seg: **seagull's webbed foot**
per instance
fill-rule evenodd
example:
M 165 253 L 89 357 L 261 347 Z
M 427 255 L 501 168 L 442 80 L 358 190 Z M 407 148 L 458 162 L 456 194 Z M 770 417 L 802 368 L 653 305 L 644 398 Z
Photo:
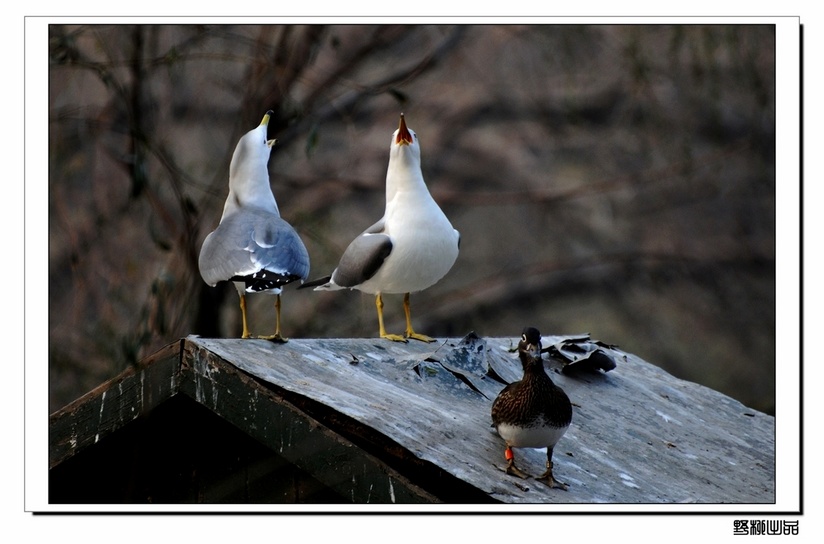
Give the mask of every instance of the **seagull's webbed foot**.
M 384 325 L 383 312 L 383 303 L 381 294 L 379 292 L 376 296 L 376 304 L 379 327 L 379 337 L 385 339 L 395 342 L 400 342 L 407 343 L 407 339 L 400 335 L 387 333 Z
M 385 332 L 380 334 L 380 337 L 391 341 L 398 342 L 406 343 L 408 342 L 406 338 L 404 336 L 395 334 L 385 333 Z
M 285 343 L 289 340 L 281 335 L 281 298 L 280 294 L 278 294 L 275 301 L 276 317 L 276 322 L 275 333 L 271 335 L 267 336 L 258 336 L 258 338 L 270 341 L 274 343 Z
M 416 333 L 410 330 L 411 331 L 406 331 L 405 337 L 409 339 L 413 339 L 418 340 L 424 342 L 431 343 L 436 341 L 436 339 L 423 334 Z
M 424 342 L 430 343 L 435 341 L 435 339 L 426 335 L 420 334 L 415 332 L 412 326 L 410 303 L 410 294 L 406 293 L 403 300 L 403 304 L 406 322 L 405 338 L 409 338 Z
M 258 336 L 257 338 L 266 340 L 270 341 L 274 343 L 284 343 L 288 342 L 288 338 L 283 337 L 278 331 L 277 333 L 267 336 Z

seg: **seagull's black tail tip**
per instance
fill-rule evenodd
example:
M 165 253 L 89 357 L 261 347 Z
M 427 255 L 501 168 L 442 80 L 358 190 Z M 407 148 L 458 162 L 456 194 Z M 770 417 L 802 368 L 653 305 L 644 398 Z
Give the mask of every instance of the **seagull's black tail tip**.
M 297 289 L 302 289 L 312 287 L 314 287 L 328 283 L 331 279 L 331 275 L 320 278 L 306 282 L 300 285 Z

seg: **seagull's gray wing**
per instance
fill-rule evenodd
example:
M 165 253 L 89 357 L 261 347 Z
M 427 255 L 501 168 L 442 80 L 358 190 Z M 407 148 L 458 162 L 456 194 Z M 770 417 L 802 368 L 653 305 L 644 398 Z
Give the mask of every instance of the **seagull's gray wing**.
M 331 278 L 334 283 L 342 287 L 354 287 L 363 283 L 372 277 L 378 270 L 392 250 L 393 245 L 390 237 L 384 233 L 384 220 L 381 219 L 353 240 L 345 251 Z
M 244 281 L 248 290 L 256 291 L 276 288 L 298 279 L 305 280 L 309 271 L 309 256 L 304 244 L 291 225 L 276 215 L 253 209 L 244 209 L 223 219 L 217 229 L 207 237 L 201 250 L 198 267 L 206 284 L 213 285 L 220 281 Z

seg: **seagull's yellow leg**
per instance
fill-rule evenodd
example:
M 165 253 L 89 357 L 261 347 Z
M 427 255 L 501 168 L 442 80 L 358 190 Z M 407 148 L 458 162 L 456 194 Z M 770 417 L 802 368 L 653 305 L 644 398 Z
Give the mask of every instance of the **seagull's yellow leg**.
M 406 338 L 410 338 L 426 342 L 434 342 L 435 339 L 425 335 L 414 332 L 411 320 L 411 313 L 409 300 L 411 295 L 407 292 L 404 296 L 403 303 L 406 320 L 406 329 L 405 334 Z
M 276 310 L 276 330 L 274 335 L 268 336 L 261 336 L 260 338 L 268 340 L 275 342 L 284 343 L 288 340 L 281 335 L 280 325 L 281 319 L 281 295 L 277 293 L 276 298 L 275 306 Z
M 243 329 L 242 338 L 247 340 L 251 336 L 249 332 L 247 327 L 246 308 L 246 303 L 245 294 L 241 293 L 240 296 L 240 307 L 242 314 L 242 323 Z
M 403 342 L 408 342 L 403 336 L 399 335 L 391 334 L 387 334 L 384 326 L 383 313 L 383 306 L 384 306 L 380 292 L 376 296 L 376 305 L 378 317 L 379 325 L 379 334 L 381 338 L 388 339 L 392 341 Z

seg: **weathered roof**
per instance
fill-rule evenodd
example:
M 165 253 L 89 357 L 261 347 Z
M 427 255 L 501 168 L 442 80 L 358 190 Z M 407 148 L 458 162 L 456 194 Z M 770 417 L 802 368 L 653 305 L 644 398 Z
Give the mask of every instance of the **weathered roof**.
M 507 338 L 441 339 L 437 344 L 400 344 L 378 339 L 293 339 L 283 345 L 261 340 L 219 340 L 188 337 L 185 344 L 198 380 L 211 380 L 209 360 L 219 358 L 288 395 L 329 409 L 312 415 L 331 430 L 359 437 L 362 444 L 380 437 L 425 464 L 432 464 L 497 501 L 519 503 L 771 503 L 775 501 L 774 417 L 750 409 L 731 398 L 703 386 L 681 380 L 631 354 L 604 347 L 618 362 L 617 368 L 607 373 L 596 371 L 568 375 L 557 371 L 562 363 L 548 362 L 552 379 L 566 391 L 574 405 L 572 426 L 555 448 L 555 477 L 569 484 L 569 491 L 550 489 L 535 480 L 523 480 L 504 474 L 504 444 L 491 426 L 490 412 L 492 401 L 505 382 L 520 378 L 520 362 L 508 351 L 516 340 Z M 544 471 L 545 450 L 515 450 L 519 467 L 535 476 Z M 197 401 L 217 410 L 223 401 L 218 395 L 202 393 Z M 544 336 L 545 343 L 553 343 L 553 337 Z

